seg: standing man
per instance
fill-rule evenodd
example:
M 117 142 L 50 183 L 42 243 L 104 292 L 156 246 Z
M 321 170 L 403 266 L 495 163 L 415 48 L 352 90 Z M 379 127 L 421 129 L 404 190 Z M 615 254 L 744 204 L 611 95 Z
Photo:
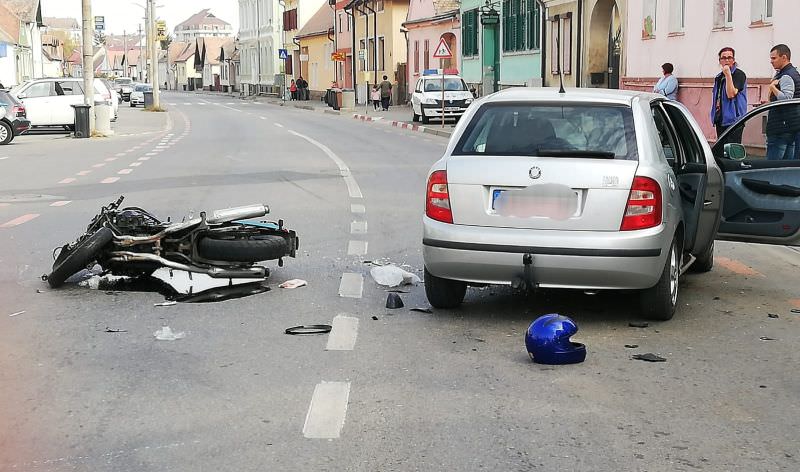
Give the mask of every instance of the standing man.
M 652 92 L 661 94 L 672 100 L 677 100 L 677 94 L 679 85 L 677 78 L 673 75 L 674 67 L 672 63 L 665 63 L 661 66 L 662 70 L 662 77 L 654 87 Z
M 730 47 L 725 47 L 719 51 L 718 55 L 721 72 L 715 77 L 713 89 L 711 113 L 711 120 L 715 127 L 718 137 L 731 125 L 747 112 L 746 75 L 738 66 L 735 60 L 735 50 Z M 741 143 L 742 128 L 730 136 L 727 142 Z
M 797 107 L 784 107 L 769 112 L 766 129 L 767 141 L 767 160 L 784 160 L 795 159 L 795 141 L 800 131 L 800 114 Z M 800 74 L 790 61 L 791 57 L 791 52 L 788 46 L 784 44 L 778 44 L 770 50 L 770 62 L 777 72 L 769 86 L 770 93 L 769 97 L 770 102 L 800 98 Z
M 388 76 L 384 74 L 383 79 L 379 87 L 380 89 L 381 102 L 383 111 L 388 111 L 389 107 L 392 90 L 392 83 L 388 81 Z

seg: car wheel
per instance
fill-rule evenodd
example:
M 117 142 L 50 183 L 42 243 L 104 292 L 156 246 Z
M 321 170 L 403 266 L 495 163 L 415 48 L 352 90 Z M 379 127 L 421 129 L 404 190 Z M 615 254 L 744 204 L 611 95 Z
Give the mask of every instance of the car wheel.
M 10 125 L 0 120 L 0 145 L 8 144 L 13 140 L 14 136 L 13 131 Z
M 642 291 L 640 297 L 641 308 L 643 316 L 649 319 L 663 321 L 670 320 L 674 315 L 676 309 L 678 297 L 681 253 L 677 240 L 672 241 L 667 259 L 659 280 L 656 285 L 648 289 Z
M 132 101 L 130 104 L 130 107 L 135 107 L 136 106 Z
M 426 296 L 430 304 L 436 308 L 456 308 L 462 303 L 465 295 L 467 286 L 465 282 L 458 281 L 441 278 L 433 275 L 425 268 L 424 271 L 424 280 Z
M 714 243 L 713 240 L 710 246 L 703 254 L 699 255 L 695 261 L 690 267 L 690 271 L 697 273 L 705 273 L 711 271 L 713 267 L 714 263 Z
M 430 118 L 425 115 L 424 110 L 423 108 L 421 111 L 421 120 L 423 124 L 427 124 L 430 122 Z
M 414 122 L 418 122 L 420 118 L 420 116 L 414 112 L 413 111 L 412 121 Z

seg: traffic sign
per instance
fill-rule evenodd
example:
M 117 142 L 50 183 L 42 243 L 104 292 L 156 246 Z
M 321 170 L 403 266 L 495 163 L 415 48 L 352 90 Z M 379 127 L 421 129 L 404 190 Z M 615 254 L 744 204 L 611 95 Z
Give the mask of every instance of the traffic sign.
M 341 52 L 335 52 L 331 54 L 331 59 L 332 61 L 341 62 L 345 62 L 346 58 L 345 59 L 345 54 Z
M 452 53 L 446 42 L 444 38 L 440 38 L 440 41 L 433 55 L 433 58 L 446 59 L 452 58 Z
M 162 41 L 166 40 L 167 36 L 166 27 L 166 21 L 162 20 L 158 20 L 157 22 L 156 20 L 157 38 L 158 41 Z
M 284 60 L 288 59 L 288 53 L 286 49 L 279 49 L 278 51 L 279 59 Z
M 365 51 L 364 49 L 360 49 L 358 52 L 359 59 L 362 60 L 365 58 Z
M 104 16 L 95 16 L 94 18 L 94 22 L 97 24 L 103 24 L 104 22 Z

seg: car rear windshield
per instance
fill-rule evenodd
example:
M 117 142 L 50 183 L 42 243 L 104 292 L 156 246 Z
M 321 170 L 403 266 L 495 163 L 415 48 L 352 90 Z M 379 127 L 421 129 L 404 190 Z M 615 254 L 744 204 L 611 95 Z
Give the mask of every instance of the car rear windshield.
M 0 105 L 2 105 L 10 107 L 15 106 L 21 104 L 15 98 L 8 93 L 4 91 L 0 91 Z
M 468 90 L 462 79 L 456 78 L 445 78 L 444 83 L 445 91 L 464 91 Z M 442 82 L 441 77 L 437 79 L 426 79 L 424 83 L 424 92 L 442 92 Z
M 453 155 L 540 156 L 577 157 L 598 157 L 631 160 L 638 159 L 632 112 L 629 107 L 616 105 L 594 104 L 547 104 L 513 103 L 509 104 L 484 104 L 475 114 L 455 148 Z

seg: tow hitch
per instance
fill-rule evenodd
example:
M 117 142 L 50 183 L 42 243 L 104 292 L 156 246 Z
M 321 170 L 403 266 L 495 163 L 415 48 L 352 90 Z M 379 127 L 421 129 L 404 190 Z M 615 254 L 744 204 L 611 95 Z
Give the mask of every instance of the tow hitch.
M 527 253 L 523 255 L 523 264 L 524 268 L 522 277 L 517 276 L 512 281 L 512 288 L 526 293 L 532 291 L 536 286 L 533 276 L 532 270 L 533 258 L 532 254 Z

